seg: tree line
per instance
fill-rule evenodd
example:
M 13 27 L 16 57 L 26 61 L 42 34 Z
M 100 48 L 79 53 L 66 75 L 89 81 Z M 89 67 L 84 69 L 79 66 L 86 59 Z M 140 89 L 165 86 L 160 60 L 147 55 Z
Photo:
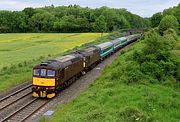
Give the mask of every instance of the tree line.
M 34 8 L 28 7 L 21 11 L 9 11 L 1 10 L 0 13 L 0 31 L 1 33 L 12 32 L 109 32 L 115 30 L 133 28 L 146 28 L 150 27 L 150 20 L 146 18 L 143 18 L 137 15 L 133 14 L 129 12 L 125 9 L 119 9 L 104 7 L 93 9 L 87 7 L 85 8 L 81 7 L 77 5 L 61 6 L 56 7 L 52 6 L 48 6 L 40 8 Z
M 166 9 L 162 12 L 155 13 L 150 19 L 151 21 L 151 26 L 154 27 L 158 27 L 161 21 L 165 16 L 168 21 L 169 19 L 169 23 L 177 23 L 177 20 L 179 24 L 180 22 L 180 4 L 177 4 L 179 5 Z

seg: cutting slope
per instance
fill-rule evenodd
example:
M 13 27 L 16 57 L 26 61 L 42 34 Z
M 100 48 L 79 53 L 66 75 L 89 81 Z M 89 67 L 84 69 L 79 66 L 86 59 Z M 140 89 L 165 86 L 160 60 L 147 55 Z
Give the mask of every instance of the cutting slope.
M 142 40 L 141 42 L 137 43 L 126 52 L 118 57 L 111 65 L 106 67 L 103 72 L 101 76 L 83 93 L 73 101 L 63 106 L 59 105 L 52 119 L 53 122 L 65 121 L 72 122 L 133 122 L 137 121 L 146 122 L 156 121 L 171 122 L 179 122 L 180 118 L 179 114 L 180 112 L 180 94 L 179 88 L 180 84 L 179 82 L 177 65 L 180 58 L 173 54 L 174 50 L 173 51 L 171 47 L 174 40 L 171 35 L 166 35 L 162 37 L 154 33 L 151 34 L 155 36 L 150 36 L 146 40 Z M 155 48 L 152 52 L 146 55 L 142 54 L 147 52 L 149 48 Z M 139 64 L 139 60 L 146 63 L 147 65 Z M 179 52 L 178 46 L 176 46 L 175 52 Z M 158 51 L 161 53 L 155 53 L 153 51 Z M 180 45 L 177 40 L 176 45 Z M 167 45 L 169 48 L 164 49 Z M 157 47 L 157 42 L 159 44 Z

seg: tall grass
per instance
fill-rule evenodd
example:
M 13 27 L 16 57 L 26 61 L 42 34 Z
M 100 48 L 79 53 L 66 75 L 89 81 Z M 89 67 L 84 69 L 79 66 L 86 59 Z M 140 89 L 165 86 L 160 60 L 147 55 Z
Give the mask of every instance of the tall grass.
M 137 121 L 144 122 L 180 122 L 180 117 L 179 115 L 180 111 L 180 92 L 179 88 L 180 84 L 178 78 L 176 74 L 178 71 L 178 58 L 172 53 L 173 49 L 171 43 L 165 43 L 170 45 L 164 45 L 165 41 L 169 42 L 174 40 L 168 40 L 169 38 L 160 37 L 159 35 L 151 35 L 151 37 L 147 37 L 148 35 L 141 42 L 137 43 L 127 51 L 120 55 L 111 65 L 106 67 L 103 71 L 103 73 L 87 90 L 74 100 L 66 105 L 59 105 L 56 109 L 56 111 L 50 121 L 57 122 L 123 122 L 133 122 Z M 161 44 L 156 46 L 164 46 L 156 49 L 157 53 L 149 52 L 145 55 L 142 54 L 145 48 L 147 53 L 148 49 L 147 48 L 149 39 L 154 39 L 160 41 L 156 39 L 166 39 L 163 41 L 157 43 Z M 145 62 L 150 63 L 158 67 L 162 66 L 162 70 L 166 66 L 170 68 L 159 72 L 155 69 L 151 71 L 153 73 L 147 73 L 151 70 L 151 66 L 146 68 L 140 64 Z M 163 64 L 155 62 L 158 60 L 164 61 Z M 164 76 L 166 77 L 156 77 L 163 75 L 160 73 L 165 73 Z M 180 42 L 176 40 L 175 44 L 179 44 Z M 156 45 L 156 41 L 155 45 L 150 46 L 149 49 Z M 175 56 L 175 60 L 170 59 Z M 164 50 L 164 48 L 168 48 L 168 50 Z M 170 56 L 165 54 L 170 53 Z M 170 65 L 166 65 L 168 63 L 172 64 Z M 148 51 L 154 51 L 153 49 Z M 175 68 L 171 65 L 175 65 Z

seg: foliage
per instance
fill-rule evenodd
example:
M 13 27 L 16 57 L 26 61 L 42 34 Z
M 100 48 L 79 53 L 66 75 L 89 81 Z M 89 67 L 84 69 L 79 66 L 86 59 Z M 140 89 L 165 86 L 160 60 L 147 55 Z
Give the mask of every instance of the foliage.
M 159 25 L 159 29 L 160 33 L 162 33 L 168 29 L 171 28 L 177 31 L 178 33 L 178 29 L 179 25 L 178 21 L 175 16 L 171 15 L 168 15 L 164 17 L 163 18 L 160 23 Z
M 88 32 L 89 30 L 88 25 L 89 27 L 89 23 L 87 19 L 85 18 L 76 18 L 72 15 L 70 16 L 65 16 L 61 18 L 59 22 L 55 22 L 54 24 L 54 28 L 56 31 L 65 32 L 82 32 L 80 31 L 84 30 L 84 32 Z
M 53 21 L 55 17 L 48 12 L 46 12 L 42 14 L 38 13 L 34 14 L 34 17 L 33 15 L 29 21 L 30 29 L 30 31 L 31 29 L 33 33 L 33 31 L 36 32 L 44 32 L 42 31 L 46 32 L 50 32 L 52 31 Z
M 95 32 L 103 32 L 101 33 L 106 32 L 107 28 L 107 25 L 105 21 L 105 17 L 102 15 L 100 16 L 96 19 L 93 27 Z
M 155 14 L 151 17 L 151 21 L 152 27 L 157 27 L 158 26 L 160 22 L 163 17 L 162 13 L 160 12 Z
M 172 15 L 176 17 L 177 18 L 179 23 L 180 23 L 180 2 L 177 6 L 169 8 L 170 9 L 165 9 L 163 12 L 164 17 L 165 16 L 168 15 Z
M 137 121 L 144 122 L 160 121 L 167 122 L 171 121 L 175 122 L 179 122 L 180 118 L 179 116 L 180 104 L 179 86 L 180 86 L 179 80 L 177 78 L 176 72 L 178 72 L 178 58 L 172 52 L 174 44 L 180 43 L 179 41 L 175 39 L 171 32 L 173 31 L 171 29 L 167 34 L 162 37 L 153 31 L 147 33 L 144 37 L 145 40 L 142 40 L 131 47 L 122 54 L 109 66 L 105 67 L 101 75 L 87 90 L 74 100 L 66 105 L 59 105 L 50 121 L 57 122 L 61 121 L 78 122 L 133 122 Z
M 170 8 L 166 9 L 162 12 L 155 13 L 151 18 L 151 26 L 153 27 L 157 27 L 160 23 L 163 18 L 168 15 L 172 15 L 175 17 L 172 17 L 176 20 L 177 18 L 177 20 L 180 24 L 180 2 L 178 5 Z M 179 28 L 178 26 L 177 28 Z
M 176 37 L 170 34 L 164 35 L 164 37 L 162 37 L 155 32 L 153 31 L 146 35 L 145 45 L 143 49 L 142 50 L 138 52 L 137 51 L 131 56 L 133 56 L 133 60 L 137 61 L 141 67 L 140 69 L 141 71 L 144 75 L 144 77 L 147 77 L 151 79 L 154 79 L 154 81 L 164 82 L 165 81 L 170 77 L 174 77 L 176 80 L 175 74 L 177 73 L 178 69 L 177 70 L 178 63 L 175 56 L 173 55 L 171 50 L 173 49 L 174 45 L 176 42 Z
M 71 5 L 67 6 L 60 6 L 56 7 L 52 6 L 48 6 L 40 8 L 34 8 L 28 7 L 21 11 L 5 11 L 1 10 L 0 13 L 0 33 L 9 32 L 94 32 L 93 25 L 97 25 L 97 22 L 100 16 L 104 16 L 103 21 L 100 25 L 104 24 L 106 27 L 103 31 L 108 32 L 106 31 L 111 31 L 120 29 L 131 28 L 145 28 L 150 26 L 149 21 L 146 19 L 142 18 L 139 16 L 133 14 L 124 9 L 114 9 L 106 7 L 103 7 L 95 9 L 88 8 L 88 7 L 84 8 L 77 5 Z M 102 30 L 97 29 L 98 26 L 96 26 L 95 31 L 100 32 L 102 32 Z
M 115 19 L 115 28 L 114 26 L 115 30 L 119 29 L 123 29 L 130 28 L 131 27 L 129 22 L 128 22 L 124 16 L 117 16 Z

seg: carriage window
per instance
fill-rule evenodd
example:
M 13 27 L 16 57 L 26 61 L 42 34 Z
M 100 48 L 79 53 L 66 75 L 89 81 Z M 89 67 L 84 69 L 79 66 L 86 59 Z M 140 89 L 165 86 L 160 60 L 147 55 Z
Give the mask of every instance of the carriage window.
M 55 76 L 55 71 L 51 70 L 48 70 L 47 75 L 48 76 Z
M 40 74 L 40 69 L 35 69 L 33 74 L 37 76 L 41 75 Z
M 41 76 L 46 76 L 46 69 L 41 69 Z

